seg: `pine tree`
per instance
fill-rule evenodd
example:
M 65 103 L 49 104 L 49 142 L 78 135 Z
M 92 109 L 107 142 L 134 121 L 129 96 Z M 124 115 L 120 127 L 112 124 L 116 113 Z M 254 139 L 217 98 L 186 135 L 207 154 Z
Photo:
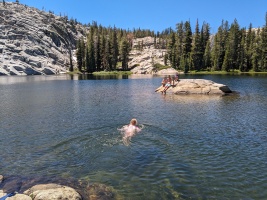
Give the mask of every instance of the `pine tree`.
M 164 65 L 167 66 L 168 61 L 168 57 L 166 53 L 164 56 Z
M 202 46 L 200 35 L 199 28 L 198 20 L 197 19 L 196 26 L 194 36 L 194 38 L 192 50 L 191 54 L 192 60 L 192 66 L 191 70 L 197 70 L 197 71 L 201 70 L 203 57 Z
M 183 55 L 180 60 L 180 66 L 183 66 L 184 73 L 188 73 L 189 72 L 190 64 L 190 58 L 188 57 L 185 56 L 187 55 Z
M 186 21 L 184 25 L 184 36 L 183 40 L 184 38 L 183 43 L 183 54 L 188 58 L 190 54 L 192 45 L 192 35 L 191 26 L 189 21 Z
M 255 42 L 253 43 L 252 54 L 252 67 L 253 71 L 257 72 L 258 71 L 259 71 L 260 58 L 261 54 L 261 48 L 260 39 L 261 41 L 260 34 L 260 29 L 258 29 L 255 37 Z
M 208 64 L 209 66 L 207 66 L 205 64 L 207 60 L 205 62 L 204 59 L 204 55 L 206 51 L 206 47 L 208 47 L 209 47 L 208 51 L 209 55 L 209 59 L 210 62 L 211 56 L 210 58 L 211 54 L 210 41 L 210 28 L 209 24 L 208 24 L 204 22 L 201 29 L 200 37 L 201 43 L 201 47 L 202 57 L 203 57 L 201 69 L 207 69 L 207 67 L 210 69 L 210 63 L 209 61 Z M 207 46 L 207 44 L 209 41 L 209 45 Z
M 182 60 L 184 72 L 188 72 L 191 65 L 190 58 L 191 49 L 192 45 L 192 35 L 191 26 L 189 21 L 186 21 L 184 25 L 184 32 L 183 43 L 183 47 L 182 52 L 183 52 L 182 56 Z
M 82 38 L 78 40 L 77 45 L 76 55 L 77 61 L 77 67 L 79 71 L 82 71 L 82 67 L 84 62 L 84 51 L 85 51 L 84 47 L 85 49 L 84 45 L 83 38 Z
M 203 61 L 205 68 L 210 70 L 212 66 L 211 53 L 211 45 L 210 40 L 208 40 L 205 48 L 205 52 L 203 57 Z
M 239 65 L 240 66 L 244 56 L 244 53 L 242 48 L 244 48 L 244 43 L 242 47 L 241 45 L 242 37 L 242 30 L 240 30 L 240 27 L 236 19 L 235 18 L 233 25 L 234 29 L 233 27 L 234 34 L 233 32 L 234 38 L 233 37 L 234 42 L 233 45 L 231 51 L 232 49 L 233 63 L 233 68 L 235 69 L 239 69 Z M 230 32 L 229 35 L 232 31 L 232 26 L 231 24 Z
M 233 68 L 231 56 L 231 48 L 230 44 L 229 44 L 226 49 L 224 57 L 223 65 L 222 66 L 222 70 L 226 71 L 227 72 L 231 71 L 229 70 Z
M 97 30 L 94 35 L 94 53 L 95 67 L 96 71 L 100 71 L 101 64 L 100 51 L 100 38 L 98 30 Z
M 96 68 L 95 61 L 94 44 L 94 28 L 92 27 L 90 27 L 90 31 L 88 36 L 87 37 L 87 53 L 86 51 L 87 55 L 85 56 L 89 57 L 86 59 L 88 59 L 86 63 L 86 68 L 88 72 L 95 72 Z
M 81 54 L 80 39 L 77 41 L 76 48 L 76 52 L 77 66 L 78 69 L 81 69 L 82 63 Z
M 104 60 L 103 58 L 104 64 L 104 70 L 110 71 L 112 66 L 111 65 L 111 53 L 110 46 L 110 42 L 109 38 L 106 38 L 105 43 L 105 47 Z
M 86 71 L 88 72 L 92 72 L 92 70 L 90 68 L 90 61 L 89 50 L 88 45 L 85 49 L 84 56 L 84 60 L 83 65 L 84 69 L 88 70 Z
M 263 28 L 262 27 L 261 36 L 261 63 L 260 70 L 263 71 L 267 71 L 267 14 L 266 12 L 265 20 L 265 24 Z
M 170 64 L 173 68 L 174 67 L 176 66 L 175 51 L 175 42 L 176 44 L 175 37 L 175 33 L 171 33 L 168 40 L 167 47 L 167 51 L 169 62 L 170 60 Z
M 181 62 L 181 58 L 183 57 L 183 47 L 184 35 L 184 31 L 183 26 L 184 26 L 183 22 L 176 24 L 177 33 L 176 36 L 177 34 L 176 42 L 176 46 L 177 50 L 176 53 L 177 65 L 178 63 L 177 69 L 182 70 L 184 69 L 184 65 L 180 64 L 184 62 Z
M 253 45 L 255 38 L 255 31 L 252 30 L 252 24 L 250 23 L 248 31 L 246 37 L 246 45 L 245 43 L 246 47 L 245 46 L 246 50 L 246 60 L 247 64 L 246 62 L 247 69 L 244 70 L 247 71 L 248 71 L 252 69 L 252 61 L 253 49 Z
M 122 38 L 122 40 L 120 46 L 120 56 L 122 64 L 122 68 L 123 70 L 127 70 L 128 68 L 128 59 L 129 59 L 128 57 L 130 49 L 130 46 L 127 40 L 125 39 L 127 38 Z
M 100 45 L 100 51 L 101 65 L 100 70 L 104 70 L 107 62 L 107 60 L 105 56 L 105 49 L 106 43 L 106 39 L 103 33 L 101 34 Z
M 230 28 L 228 38 L 227 36 L 226 50 L 224 59 L 223 64 L 223 70 L 226 71 L 237 69 L 239 68 L 239 64 L 238 55 L 240 51 L 240 35 L 239 26 L 237 22 L 237 20 L 235 20 L 234 23 L 232 23 Z
M 212 56 L 212 69 L 213 71 L 217 71 L 221 69 L 220 67 L 219 60 L 220 51 L 219 50 L 220 46 L 219 45 L 219 30 L 216 35 L 215 33 L 213 44 L 214 43 L 211 54 Z
M 69 59 L 70 64 L 69 71 L 72 72 L 73 72 L 74 69 L 73 68 L 72 56 L 72 52 L 70 48 L 69 49 L 69 57 L 70 61 Z
M 206 46 L 208 41 L 210 40 L 210 25 L 208 23 L 204 22 L 202 26 L 202 30 L 201 32 L 203 36 L 202 35 L 202 40 L 203 40 L 202 42 L 204 50 Z
M 112 66 L 111 65 L 112 70 L 115 70 L 117 65 L 118 59 L 118 53 L 119 55 L 118 49 L 117 34 L 117 30 L 115 26 L 112 32 L 111 47 L 111 56 L 112 56 L 111 60 Z
M 243 27 L 243 30 L 242 28 L 240 32 L 241 34 L 241 41 L 239 45 L 238 60 L 239 69 L 241 72 L 248 71 L 247 61 L 247 57 L 246 54 L 247 56 L 246 45 L 246 31 Z
M 211 68 L 214 70 L 219 70 L 219 72 L 222 68 L 223 63 L 226 49 L 227 49 L 226 44 L 228 36 L 229 27 L 228 25 L 228 21 L 224 22 L 223 20 L 222 23 L 220 27 L 219 27 L 214 39 L 214 46 L 212 52 L 213 67 Z

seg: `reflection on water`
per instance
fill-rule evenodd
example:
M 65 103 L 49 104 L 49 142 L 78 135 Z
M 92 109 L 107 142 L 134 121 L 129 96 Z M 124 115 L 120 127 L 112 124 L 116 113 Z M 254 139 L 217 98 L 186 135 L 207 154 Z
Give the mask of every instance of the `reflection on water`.
M 70 77 L 68 76 L 17 76 L 13 77 L 7 76 L 0 76 L 0 85 L 8 85 L 12 84 L 27 83 L 32 82 L 37 80 L 38 81 L 44 81 L 59 80 L 63 80 L 70 79 Z
M 91 77 L 91 75 L 83 75 L 77 76 L 62 75 L 54 76 L 0 77 L 0 127 L 1 175 L 14 175 L 33 176 L 37 174 L 52 177 L 72 177 L 91 182 L 100 182 L 113 187 L 126 199 L 200 199 L 266 199 L 267 174 L 266 169 L 267 151 L 266 122 L 267 81 L 266 76 L 204 76 L 181 76 L 181 78 L 203 78 L 227 85 L 239 94 L 226 96 L 182 95 L 164 95 L 154 92 L 161 82 L 162 77 L 157 77 L 137 75 L 109 77 Z M 128 123 L 133 118 L 137 118 L 140 124 L 144 124 L 144 129 L 132 138 L 129 146 L 123 145 L 122 136 L 117 129 Z
M 81 74 L 77 75 L 70 75 L 71 79 L 74 80 L 101 80 L 116 79 L 128 79 L 128 75 L 101 75 L 85 74 Z
M 69 75 L 70 79 L 73 80 L 100 80 L 117 79 L 138 79 L 151 78 L 154 76 L 150 74 L 134 74 L 130 75 L 122 74 L 101 75 L 85 74 L 80 74 L 78 75 Z
M 191 94 L 193 95 L 162 95 L 162 98 L 166 101 L 171 101 L 179 103 L 188 103 L 186 104 L 195 103 L 200 103 L 207 104 L 207 102 L 209 102 L 216 101 L 216 102 L 220 101 L 225 100 L 226 96 L 214 95 L 197 95 Z

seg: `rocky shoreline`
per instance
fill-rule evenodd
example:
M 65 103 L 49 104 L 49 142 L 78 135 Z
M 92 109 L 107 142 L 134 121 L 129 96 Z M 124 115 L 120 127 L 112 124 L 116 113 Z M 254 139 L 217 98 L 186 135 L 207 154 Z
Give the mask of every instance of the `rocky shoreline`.
M 60 200 L 64 199 L 73 200 L 92 200 L 105 199 L 105 200 L 121 198 L 119 194 L 111 187 L 109 187 L 103 184 L 95 183 L 91 184 L 85 181 L 76 180 L 68 179 L 50 178 L 46 177 L 30 177 L 8 176 L 4 177 L 3 175 L 0 175 L 0 198 L 10 194 L 12 196 L 7 198 L 9 200 Z

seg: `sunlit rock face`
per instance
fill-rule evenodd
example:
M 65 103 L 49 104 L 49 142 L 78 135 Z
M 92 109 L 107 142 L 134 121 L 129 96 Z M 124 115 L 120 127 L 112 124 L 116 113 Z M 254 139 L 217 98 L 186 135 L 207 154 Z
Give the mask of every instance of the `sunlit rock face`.
M 50 12 L 41 11 L 37 9 L 20 4 L 14 3 L 5 3 L 5 7 L 1 2 L 0 11 L 0 75 L 48 75 L 58 73 L 63 73 L 68 70 L 70 63 L 70 59 L 73 55 L 72 50 L 76 49 L 76 41 L 86 33 L 86 29 L 84 27 L 73 20 L 68 20 L 67 17 L 62 17 L 56 16 Z
M 155 48 L 155 43 L 159 43 L 158 37 L 156 41 L 155 42 L 153 37 L 145 37 L 143 38 L 139 38 L 133 39 L 133 45 L 132 49 L 130 53 L 128 66 L 134 74 L 151 74 L 156 72 L 154 71 L 153 70 L 153 65 L 158 63 L 162 65 L 164 65 L 164 57 L 166 53 L 166 49 Z

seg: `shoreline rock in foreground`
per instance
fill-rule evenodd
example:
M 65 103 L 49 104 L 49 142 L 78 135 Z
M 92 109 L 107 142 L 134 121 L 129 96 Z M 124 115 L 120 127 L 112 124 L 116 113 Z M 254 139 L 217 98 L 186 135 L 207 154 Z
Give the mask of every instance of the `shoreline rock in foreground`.
M 90 183 L 79 180 L 65 179 L 51 179 L 47 177 L 32 177 L 34 178 L 26 177 L 15 176 L 5 177 L 0 174 L 0 198 L 1 198 L 11 193 L 14 193 L 13 196 L 8 197 L 7 199 L 14 200 L 56 200 L 64 199 L 73 200 L 84 200 L 95 199 L 93 200 L 104 199 L 108 200 L 111 199 L 124 199 L 113 188 L 99 183 Z
M 223 95 L 227 94 L 232 93 L 228 86 L 222 84 L 216 83 L 210 80 L 200 79 L 180 79 L 180 80 L 176 82 L 170 87 L 166 90 L 166 93 L 171 94 L 178 94 L 176 95 L 185 94 L 195 94 L 214 95 Z M 164 88 L 165 87 L 161 86 L 154 91 L 156 92 L 163 92 Z

